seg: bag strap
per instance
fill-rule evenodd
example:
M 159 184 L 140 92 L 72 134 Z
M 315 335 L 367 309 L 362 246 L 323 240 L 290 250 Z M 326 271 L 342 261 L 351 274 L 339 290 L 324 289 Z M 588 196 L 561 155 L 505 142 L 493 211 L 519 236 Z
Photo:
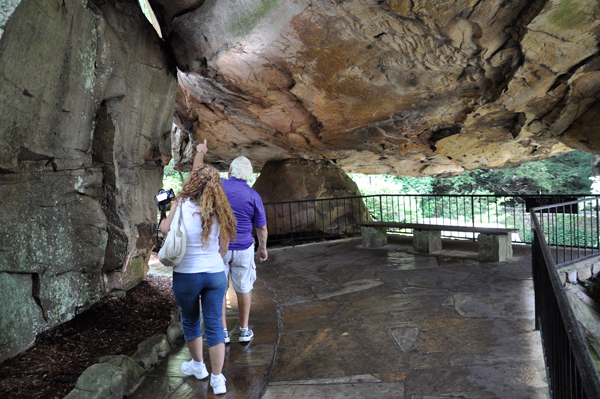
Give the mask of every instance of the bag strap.
M 180 235 L 181 233 L 180 234 L 181 229 L 184 229 L 183 220 L 183 213 L 182 208 L 183 204 L 182 203 L 178 203 L 177 208 L 175 211 L 177 213 L 174 216 L 178 216 L 178 224 L 176 227 L 177 229 L 177 234 Z M 175 217 L 174 218 L 175 221 Z

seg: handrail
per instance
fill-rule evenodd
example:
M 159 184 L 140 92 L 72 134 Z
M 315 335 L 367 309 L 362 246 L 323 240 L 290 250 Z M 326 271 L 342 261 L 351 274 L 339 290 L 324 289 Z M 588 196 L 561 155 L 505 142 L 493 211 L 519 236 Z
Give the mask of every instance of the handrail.
M 367 198 L 373 197 L 392 196 L 430 197 L 444 197 L 463 198 L 478 197 L 501 198 L 554 198 L 558 196 L 561 197 L 583 197 L 587 194 L 562 194 L 558 195 L 542 194 L 526 194 L 522 195 L 494 194 L 395 194 L 384 193 L 380 194 L 374 194 L 338 197 L 333 197 L 313 199 L 296 200 L 286 201 L 276 201 L 265 203 L 265 205 L 296 203 L 301 202 L 324 201 L 336 199 Z M 553 204 L 542 207 L 536 207 L 536 209 L 541 208 L 545 208 L 554 206 L 557 204 Z M 560 205 L 571 203 L 569 202 L 561 202 Z M 570 201 L 574 203 L 578 201 Z
M 550 195 L 525 195 L 515 196 L 495 194 L 474 195 L 440 194 L 373 194 L 371 195 L 270 202 L 264 204 L 269 228 L 269 243 L 274 244 L 288 241 L 292 245 L 298 241 L 359 235 L 360 231 L 354 222 L 374 220 L 454 226 L 491 227 L 519 229 L 519 233 L 511 234 L 512 242 L 531 244 L 531 231 L 528 202 L 534 199 L 540 202 L 555 201 L 558 197 Z M 476 240 L 476 234 L 452 231 L 445 231 L 443 237 Z M 412 234 L 411 230 L 397 229 L 389 233 Z M 577 197 L 576 193 L 559 197 Z
M 551 397 L 568 399 L 581 398 L 593 399 L 600 398 L 600 379 L 586 343 L 584 339 L 557 271 L 556 264 L 546 240 L 542 226 L 536 212 L 549 207 L 532 208 L 531 216 L 534 239 L 532 251 L 532 258 L 535 298 L 535 313 L 536 329 L 540 330 L 546 363 Z
M 535 213 L 540 223 L 541 232 L 546 233 L 544 236 L 553 256 L 553 260 L 558 266 L 562 266 L 595 256 L 600 255 L 600 196 L 589 196 L 578 200 L 532 208 L 531 213 Z

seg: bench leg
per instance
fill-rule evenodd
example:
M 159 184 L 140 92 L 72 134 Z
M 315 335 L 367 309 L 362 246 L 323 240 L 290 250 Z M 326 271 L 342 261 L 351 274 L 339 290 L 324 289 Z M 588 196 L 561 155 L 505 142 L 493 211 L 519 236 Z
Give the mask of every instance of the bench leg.
M 362 242 L 364 247 L 371 248 L 376 247 L 380 247 L 384 246 L 388 244 L 387 231 L 386 227 L 368 227 L 362 226 L 361 228 Z
M 479 260 L 489 262 L 502 262 L 512 257 L 513 255 L 511 236 L 508 234 L 479 234 L 478 238 Z
M 441 238 L 441 231 L 437 230 L 419 230 L 415 229 L 413 232 L 413 249 L 415 252 L 426 253 L 431 253 L 439 251 L 442 249 Z

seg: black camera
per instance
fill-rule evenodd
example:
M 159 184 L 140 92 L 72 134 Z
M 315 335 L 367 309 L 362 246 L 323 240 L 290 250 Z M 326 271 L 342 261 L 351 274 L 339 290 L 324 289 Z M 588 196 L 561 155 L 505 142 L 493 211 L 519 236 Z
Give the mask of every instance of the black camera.
M 155 197 L 155 200 L 160 209 L 164 207 L 171 202 L 175 195 L 172 189 L 167 190 L 161 189 Z

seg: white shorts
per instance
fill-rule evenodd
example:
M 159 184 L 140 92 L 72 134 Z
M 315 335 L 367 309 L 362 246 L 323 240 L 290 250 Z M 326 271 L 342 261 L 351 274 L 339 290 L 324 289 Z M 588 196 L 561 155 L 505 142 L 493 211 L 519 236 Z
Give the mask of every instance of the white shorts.
M 232 284 L 236 293 L 249 293 L 252 291 L 253 285 L 256 279 L 256 267 L 254 259 L 254 245 L 251 245 L 247 250 L 240 250 L 228 251 L 224 258 L 225 270 L 227 276 L 231 275 Z

